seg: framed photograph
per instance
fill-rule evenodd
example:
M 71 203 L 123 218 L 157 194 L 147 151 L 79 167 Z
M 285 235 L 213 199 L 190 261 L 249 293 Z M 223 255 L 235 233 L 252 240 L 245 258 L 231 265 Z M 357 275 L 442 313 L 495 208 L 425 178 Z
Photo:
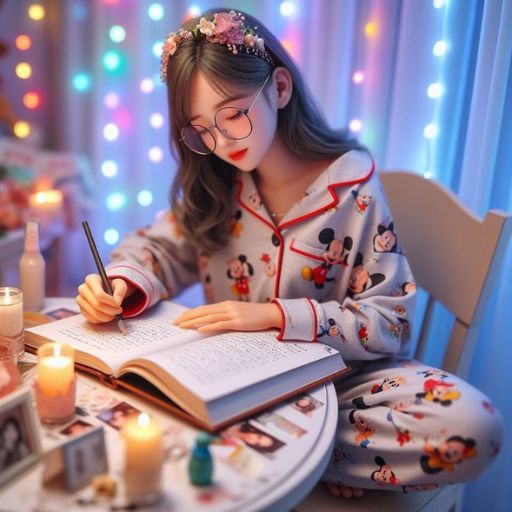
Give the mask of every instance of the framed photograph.
M 72 492 L 88 484 L 95 475 L 108 472 L 108 461 L 104 436 L 104 431 L 103 427 L 97 427 L 79 436 L 73 438 L 61 447 L 63 456 L 65 484 L 67 490 Z
M 0 398 L 0 485 L 8 481 L 29 466 L 38 461 L 41 455 L 41 445 L 37 422 L 32 404 L 31 389 L 22 389 Z

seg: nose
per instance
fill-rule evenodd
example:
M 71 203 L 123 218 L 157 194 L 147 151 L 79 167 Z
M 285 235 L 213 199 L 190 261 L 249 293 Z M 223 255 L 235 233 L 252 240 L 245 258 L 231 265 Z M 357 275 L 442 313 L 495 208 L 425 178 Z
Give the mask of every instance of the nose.
M 215 135 L 217 146 L 221 147 L 225 147 L 233 143 L 235 141 L 225 136 L 222 130 L 221 130 L 217 127 L 215 127 Z

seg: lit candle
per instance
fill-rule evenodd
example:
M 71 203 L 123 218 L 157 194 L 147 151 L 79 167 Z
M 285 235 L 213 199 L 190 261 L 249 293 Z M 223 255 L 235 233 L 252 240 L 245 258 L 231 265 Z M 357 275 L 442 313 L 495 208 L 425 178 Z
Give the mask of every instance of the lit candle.
M 73 350 L 70 346 L 56 343 L 49 343 L 42 346 L 38 349 L 38 354 L 39 358 L 38 365 L 38 385 L 42 394 L 48 397 L 64 396 L 68 393 L 74 378 L 74 363 Z
M 163 430 L 159 423 L 149 417 L 147 413 L 142 413 L 138 417 L 128 420 L 123 429 L 122 433 L 124 438 L 125 448 L 125 471 L 129 473 L 145 474 L 160 473 L 163 461 Z
M 60 190 L 53 189 L 49 190 L 43 190 L 30 195 L 29 198 L 29 203 L 32 208 L 51 217 L 57 214 L 62 206 L 63 200 L 63 195 Z
M 23 328 L 23 307 L 22 292 L 15 288 L 10 287 L 0 288 L 0 336 L 18 336 L 21 332 Z

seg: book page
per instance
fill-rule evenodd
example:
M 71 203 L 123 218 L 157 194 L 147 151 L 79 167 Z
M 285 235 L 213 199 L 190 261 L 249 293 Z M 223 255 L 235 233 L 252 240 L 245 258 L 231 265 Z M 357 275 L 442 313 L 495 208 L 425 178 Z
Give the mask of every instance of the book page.
M 337 350 L 323 344 L 303 342 L 281 342 L 277 340 L 275 332 L 234 333 L 230 332 L 210 337 L 155 354 L 148 355 L 145 359 L 151 361 L 171 374 L 204 400 L 209 400 L 223 396 L 231 392 L 267 379 L 274 376 L 323 358 L 338 354 L 340 369 L 345 366 Z
M 195 331 L 182 329 L 173 325 L 172 320 L 180 315 L 187 309 L 177 304 L 166 302 L 161 302 L 138 317 L 124 320 L 128 331 L 126 337 L 119 331 L 116 323 L 112 322 L 105 324 L 93 324 L 87 321 L 82 315 L 77 315 L 26 330 L 61 343 L 66 343 L 85 353 L 92 354 L 106 363 L 116 372 L 125 360 L 140 357 L 203 337 Z

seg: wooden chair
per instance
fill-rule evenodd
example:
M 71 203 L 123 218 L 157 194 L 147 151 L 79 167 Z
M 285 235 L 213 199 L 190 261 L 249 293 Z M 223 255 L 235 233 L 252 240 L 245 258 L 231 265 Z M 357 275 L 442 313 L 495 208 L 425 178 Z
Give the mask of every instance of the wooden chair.
M 512 229 L 512 214 L 494 210 L 488 211 L 483 222 L 465 208 L 454 194 L 438 183 L 411 172 L 399 171 L 383 171 L 380 175 L 389 203 L 399 241 L 409 261 L 418 286 L 427 292 L 429 296 L 414 356 L 421 361 L 425 352 L 427 336 L 435 301 L 441 302 L 455 317 L 453 326 L 444 354 L 442 369 L 463 377 L 467 375 L 477 336 L 478 326 L 483 316 L 497 276 Z M 295 507 L 295 512 L 366 511 L 420 511 L 451 512 L 460 510 L 463 485 L 454 485 L 428 492 L 409 494 L 387 491 L 366 491 L 364 498 L 347 500 L 330 496 L 323 483 L 319 483 L 302 503 Z

